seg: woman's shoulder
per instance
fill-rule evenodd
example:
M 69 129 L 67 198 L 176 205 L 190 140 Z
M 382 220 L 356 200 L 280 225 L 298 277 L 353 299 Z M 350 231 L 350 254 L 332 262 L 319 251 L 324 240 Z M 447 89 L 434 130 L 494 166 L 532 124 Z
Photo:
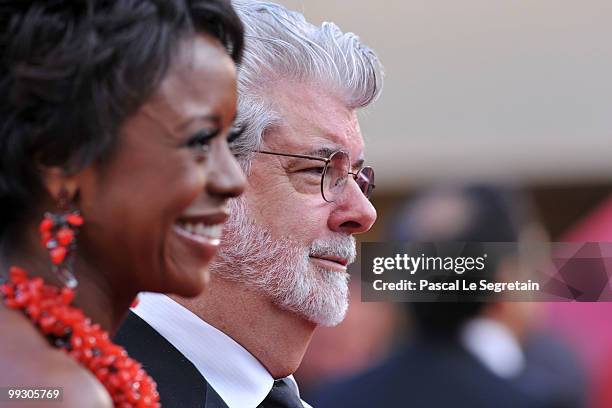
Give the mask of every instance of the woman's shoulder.
M 62 387 L 62 407 L 82 407 L 109 408 L 113 406 L 109 395 L 101 384 L 91 373 L 62 351 L 54 348 L 49 344 L 28 319 L 18 312 L 0 306 L 0 360 L 4 369 L 0 372 L 0 386 L 22 387 Z M 28 405 L 19 405 L 24 407 Z

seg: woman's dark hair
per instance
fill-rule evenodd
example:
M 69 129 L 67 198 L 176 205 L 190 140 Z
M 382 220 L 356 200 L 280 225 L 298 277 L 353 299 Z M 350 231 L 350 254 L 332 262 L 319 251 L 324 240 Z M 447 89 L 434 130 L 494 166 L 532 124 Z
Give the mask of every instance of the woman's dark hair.
M 190 34 L 201 33 L 210 35 L 219 40 L 236 63 L 240 61 L 243 45 L 243 26 L 228 0 L 3 0 L 0 4 L 0 226 L 0 236 L 7 227 L 28 215 L 43 192 L 39 166 L 59 166 L 69 171 L 74 171 L 109 157 L 116 143 L 119 126 L 149 98 L 165 75 L 181 40 Z

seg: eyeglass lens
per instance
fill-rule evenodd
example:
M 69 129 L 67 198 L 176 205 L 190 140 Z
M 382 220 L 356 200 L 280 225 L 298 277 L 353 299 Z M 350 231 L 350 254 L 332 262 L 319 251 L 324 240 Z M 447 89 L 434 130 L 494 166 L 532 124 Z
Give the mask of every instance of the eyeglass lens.
M 333 201 L 342 193 L 347 182 L 350 169 L 350 159 L 348 154 L 339 150 L 330 157 L 322 181 L 322 191 L 324 199 L 329 202 Z M 355 179 L 359 187 L 365 196 L 369 197 L 373 189 L 374 174 L 372 168 L 368 167 L 364 167 L 355 175 Z
M 364 167 L 356 174 L 356 181 L 359 187 L 364 195 L 369 198 L 374 188 L 374 172 L 372 167 Z

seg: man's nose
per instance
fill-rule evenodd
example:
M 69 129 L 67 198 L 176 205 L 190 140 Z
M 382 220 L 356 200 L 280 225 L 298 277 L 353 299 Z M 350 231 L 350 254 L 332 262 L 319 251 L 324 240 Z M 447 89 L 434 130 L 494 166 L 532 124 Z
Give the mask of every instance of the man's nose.
M 366 232 L 370 229 L 376 220 L 377 214 L 375 209 L 370 201 L 362 192 L 352 177 L 349 177 L 346 187 L 340 196 L 331 204 L 337 207 L 332 212 L 328 220 L 328 227 L 333 231 L 351 234 L 358 234 Z
M 224 140 L 213 152 L 209 158 L 208 166 L 209 172 L 206 188 L 209 194 L 223 198 L 231 198 L 239 196 L 244 191 L 246 184 L 246 179 L 244 174 L 226 142 Z

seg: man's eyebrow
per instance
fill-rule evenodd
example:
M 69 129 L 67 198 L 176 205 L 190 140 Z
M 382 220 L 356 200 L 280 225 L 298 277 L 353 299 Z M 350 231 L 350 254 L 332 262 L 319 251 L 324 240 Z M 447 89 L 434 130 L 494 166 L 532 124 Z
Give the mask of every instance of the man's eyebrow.
M 305 155 L 321 157 L 322 158 L 327 158 L 333 153 L 342 149 L 335 147 L 323 147 L 307 152 Z
M 357 160 L 352 164 L 353 171 L 354 170 L 358 170 L 362 168 L 365 162 L 366 161 L 362 158 L 361 158 Z
M 324 147 L 314 150 L 305 153 L 305 155 L 314 156 L 325 158 L 327 158 L 333 153 L 343 149 L 339 147 Z M 361 169 L 363 166 L 365 161 L 362 157 L 354 161 L 352 165 L 351 164 L 352 169 Z

